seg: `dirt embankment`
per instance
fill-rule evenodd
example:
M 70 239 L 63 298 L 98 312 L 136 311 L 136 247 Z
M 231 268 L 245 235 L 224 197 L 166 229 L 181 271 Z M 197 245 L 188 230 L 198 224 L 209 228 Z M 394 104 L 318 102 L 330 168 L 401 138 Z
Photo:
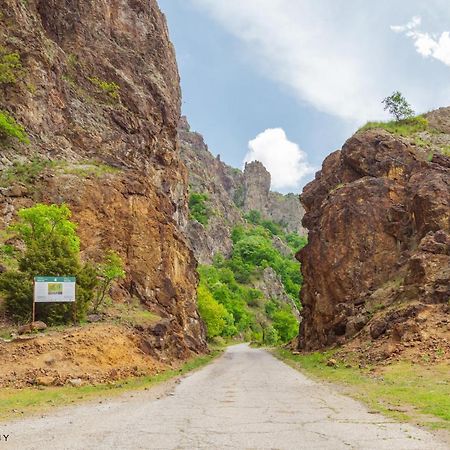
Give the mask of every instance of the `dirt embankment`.
M 145 352 L 145 348 L 141 334 L 132 328 L 124 325 L 104 324 L 92 324 L 81 327 L 69 328 L 63 331 L 51 331 L 46 334 L 25 337 L 9 342 L 0 342 L 0 353 L 2 362 L 0 366 L 0 387 L 13 387 L 18 388 L 35 385 L 42 386 L 55 386 L 69 384 L 76 386 L 91 383 L 106 383 L 129 377 L 152 375 L 167 368 L 168 364 L 160 361 Z

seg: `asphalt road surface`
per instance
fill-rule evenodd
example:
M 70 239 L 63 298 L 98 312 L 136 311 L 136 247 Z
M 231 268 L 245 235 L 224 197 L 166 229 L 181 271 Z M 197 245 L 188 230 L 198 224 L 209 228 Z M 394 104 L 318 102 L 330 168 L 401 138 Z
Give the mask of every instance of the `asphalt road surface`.
M 250 349 L 246 344 L 229 348 L 223 356 L 205 368 L 186 377 L 178 384 L 172 384 L 110 400 L 61 409 L 42 417 L 35 417 L 8 424 L 0 424 L 0 434 L 9 434 L 8 443 L 0 442 L 0 450 L 24 449 L 133 449 L 318 449 L 397 450 L 416 449 L 437 450 L 450 448 L 429 433 L 409 425 L 397 423 L 381 415 L 371 413 L 360 403 L 337 393 L 331 387 L 312 381 L 263 350 Z

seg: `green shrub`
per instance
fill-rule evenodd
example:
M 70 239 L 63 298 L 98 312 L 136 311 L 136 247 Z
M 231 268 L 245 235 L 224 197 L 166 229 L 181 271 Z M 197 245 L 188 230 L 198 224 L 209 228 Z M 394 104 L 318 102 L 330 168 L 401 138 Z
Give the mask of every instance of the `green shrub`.
M 9 138 L 15 138 L 21 142 L 27 144 L 31 143 L 25 131 L 24 127 L 15 120 L 8 112 L 0 110 L 0 138 L 4 139 Z
M 277 331 L 273 326 L 269 326 L 263 330 L 263 342 L 265 345 L 274 346 L 278 344 L 279 342 L 279 336 Z
M 9 271 L 0 275 L 0 291 L 3 295 L 5 303 L 5 313 L 10 319 L 17 323 L 23 323 L 31 320 L 33 295 L 33 284 L 28 274 L 15 271 Z
M 87 79 L 94 85 L 102 92 L 106 94 L 111 98 L 115 100 L 121 99 L 120 98 L 120 87 L 117 83 L 113 82 L 109 82 L 104 80 L 102 80 L 96 77 L 91 77 Z
M 19 78 L 23 75 L 23 68 L 20 55 L 16 52 L 10 53 L 4 48 L 0 46 L 0 84 L 9 84 L 17 82 Z
M 272 317 L 273 321 L 273 326 L 277 332 L 281 341 L 284 342 L 288 342 L 294 338 L 298 334 L 299 328 L 299 324 L 297 320 L 291 311 L 284 309 L 275 312 Z
M 79 260 L 80 245 L 76 230 L 76 225 L 70 221 L 71 212 L 67 206 L 37 204 L 33 207 L 20 210 L 18 214 L 20 220 L 11 228 L 24 243 L 26 247 L 25 252 L 18 258 L 18 270 L 6 272 L 0 276 L 0 290 L 4 296 L 8 316 L 17 322 L 23 322 L 30 319 L 33 293 L 32 287 L 34 276 L 72 276 L 77 277 L 76 320 L 82 319 L 86 313 L 88 303 L 91 299 L 93 289 L 96 282 L 96 277 L 89 266 L 82 267 Z M 50 325 L 66 323 L 73 319 L 73 303 L 63 304 L 37 304 L 36 315 Z
M 229 314 L 223 305 L 219 304 L 213 297 L 206 286 L 201 284 L 198 289 L 198 306 L 200 315 L 206 326 L 208 339 L 210 339 L 222 335 L 229 320 Z
M 369 122 L 358 131 L 364 131 L 374 129 L 383 129 L 391 133 L 406 137 L 410 136 L 416 133 L 428 130 L 429 126 L 428 120 L 422 116 L 418 116 L 411 118 L 397 121 L 383 122 Z
M 195 220 L 205 226 L 208 224 L 209 217 L 210 211 L 207 205 L 208 197 L 206 194 L 203 194 L 194 192 L 190 194 L 189 203 L 190 218 Z
M 9 167 L 3 170 L 0 176 L 0 185 L 7 186 L 16 181 L 18 181 L 24 184 L 29 185 L 34 184 L 37 178 L 45 169 L 54 165 L 51 161 L 35 158 L 29 162 L 21 163 L 23 162 L 15 162 Z
M 102 306 L 107 294 L 113 283 L 126 277 L 125 275 L 124 265 L 120 255 L 110 249 L 106 254 L 103 262 L 99 266 L 97 270 L 97 276 L 98 280 L 93 310 L 97 312 L 100 306 Z

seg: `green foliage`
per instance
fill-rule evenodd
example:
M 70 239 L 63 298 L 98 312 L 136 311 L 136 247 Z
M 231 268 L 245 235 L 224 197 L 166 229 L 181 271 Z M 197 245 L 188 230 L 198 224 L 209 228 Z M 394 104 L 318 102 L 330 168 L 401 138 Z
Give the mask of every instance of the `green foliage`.
M 282 280 L 285 290 L 297 304 L 302 280 L 298 263 L 290 256 L 284 256 L 273 246 L 272 239 L 274 233 L 278 233 L 284 242 L 297 250 L 306 243 L 306 239 L 292 233 L 287 235 L 271 222 L 263 220 L 258 212 L 250 212 L 247 216 L 247 220 L 253 224 L 246 226 L 237 226 L 232 230 L 233 250 L 231 257 L 227 260 L 221 255 L 215 255 L 213 266 L 203 266 L 199 268 L 203 296 L 207 292 L 218 303 L 224 306 L 232 318 L 232 322 L 222 330 L 221 336 L 233 336 L 239 334 L 246 339 L 273 345 L 279 342 L 286 342 L 293 338 L 298 332 L 298 322 L 291 310 L 291 305 L 275 299 L 271 300 L 265 299 L 261 291 L 252 287 L 253 282 L 259 278 L 265 268 L 272 267 Z
M 37 204 L 33 207 L 20 210 L 18 214 L 19 222 L 11 227 L 29 248 L 45 246 L 51 243 L 53 239 L 58 240 L 70 251 L 77 253 L 80 249 L 80 242 L 76 232 L 76 225 L 70 221 L 71 213 L 70 209 L 65 205 L 55 205 Z M 67 273 L 61 275 L 68 275 Z
M 406 137 L 410 136 L 416 133 L 428 130 L 429 126 L 428 120 L 422 116 L 418 116 L 406 119 L 397 121 L 385 122 L 369 122 L 358 131 L 364 131 L 372 129 L 383 129 L 391 133 Z
M 103 305 L 107 294 L 113 283 L 121 279 L 125 278 L 124 264 L 120 256 L 115 251 L 109 250 L 106 255 L 103 262 L 99 266 L 97 271 L 98 277 L 98 283 L 94 305 L 94 311 L 97 312 L 99 307 Z
M 8 316 L 17 322 L 23 322 L 30 319 L 31 312 L 33 280 L 35 276 L 73 276 L 77 278 L 76 318 L 81 319 L 85 315 L 88 303 L 92 296 L 92 290 L 96 280 L 89 266 L 82 267 L 79 261 L 80 244 L 76 231 L 76 225 L 70 221 L 71 212 L 67 206 L 37 204 L 33 207 L 20 210 L 18 214 L 20 220 L 10 228 L 16 233 L 18 238 L 24 242 L 26 249 L 18 259 L 18 270 L 6 272 L 0 276 L 0 289 L 4 297 Z M 38 316 L 50 324 L 59 324 L 66 323 L 73 318 L 73 304 L 39 304 L 37 310 Z
M 277 332 L 282 342 L 287 342 L 291 340 L 298 334 L 299 328 L 299 324 L 297 320 L 290 310 L 282 309 L 275 312 L 272 316 L 273 322 L 273 326 Z
M 216 301 L 206 286 L 201 284 L 198 289 L 198 302 L 199 312 L 201 317 L 205 323 L 207 330 L 207 337 L 210 339 L 222 335 L 230 319 L 230 315 L 223 305 Z
M 108 95 L 111 99 L 118 100 L 120 99 L 120 87 L 117 83 L 113 82 L 109 82 L 104 80 L 102 80 L 96 77 L 91 77 L 87 79 L 94 85 L 102 92 Z
M 307 245 L 307 237 L 303 236 L 301 236 L 297 233 L 288 233 L 285 238 L 286 242 L 289 246 L 295 253 L 300 250 Z
M 21 78 L 23 74 L 23 68 L 20 55 L 16 52 L 10 53 L 4 48 L 0 46 L 0 84 L 11 84 L 17 82 L 19 78 Z
M 274 346 L 278 344 L 280 340 L 280 337 L 276 329 L 272 326 L 269 326 L 263 330 L 263 343 L 266 345 L 270 346 Z
M 189 205 L 190 217 L 205 226 L 207 225 L 209 220 L 210 210 L 208 206 L 207 207 L 208 195 L 194 192 L 190 194 Z
M 300 287 L 302 280 L 299 268 L 299 264 L 290 256 L 284 256 L 278 250 L 274 248 L 271 237 L 272 233 L 269 228 L 261 226 L 246 227 L 238 226 L 232 231 L 232 238 L 234 243 L 232 256 L 228 264 L 235 274 L 236 280 L 242 283 L 249 283 L 251 279 L 257 277 L 265 267 L 272 267 L 280 277 L 287 293 L 295 300 L 299 298 Z M 291 233 L 290 238 L 291 242 L 303 244 L 307 241 L 299 236 L 296 238 Z
M 33 293 L 33 285 L 28 275 L 28 274 L 15 271 L 9 271 L 0 275 L 0 291 L 3 295 L 5 303 L 5 311 L 8 317 L 15 322 L 19 322 L 29 321 L 31 318 Z
M 30 142 L 29 138 L 26 133 L 24 127 L 15 120 L 8 112 L 0 110 L 0 139 L 14 138 L 25 144 L 29 144 Z
M 395 91 L 392 95 L 385 98 L 382 102 L 384 105 L 384 110 L 387 110 L 395 119 L 397 121 L 413 118 L 414 112 L 410 105 L 399 91 Z

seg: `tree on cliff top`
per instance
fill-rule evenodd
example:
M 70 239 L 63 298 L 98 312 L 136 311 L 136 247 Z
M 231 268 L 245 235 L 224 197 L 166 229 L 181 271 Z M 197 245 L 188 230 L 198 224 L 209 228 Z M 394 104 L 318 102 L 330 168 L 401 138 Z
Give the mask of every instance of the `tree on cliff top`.
M 399 91 L 395 91 L 392 95 L 385 98 L 382 102 L 384 105 L 384 111 L 388 110 L 389 113 L 395 117 L 396 121 L 404 120 L 412 118 L 414 115 L 414 111 L 403 95 Z

